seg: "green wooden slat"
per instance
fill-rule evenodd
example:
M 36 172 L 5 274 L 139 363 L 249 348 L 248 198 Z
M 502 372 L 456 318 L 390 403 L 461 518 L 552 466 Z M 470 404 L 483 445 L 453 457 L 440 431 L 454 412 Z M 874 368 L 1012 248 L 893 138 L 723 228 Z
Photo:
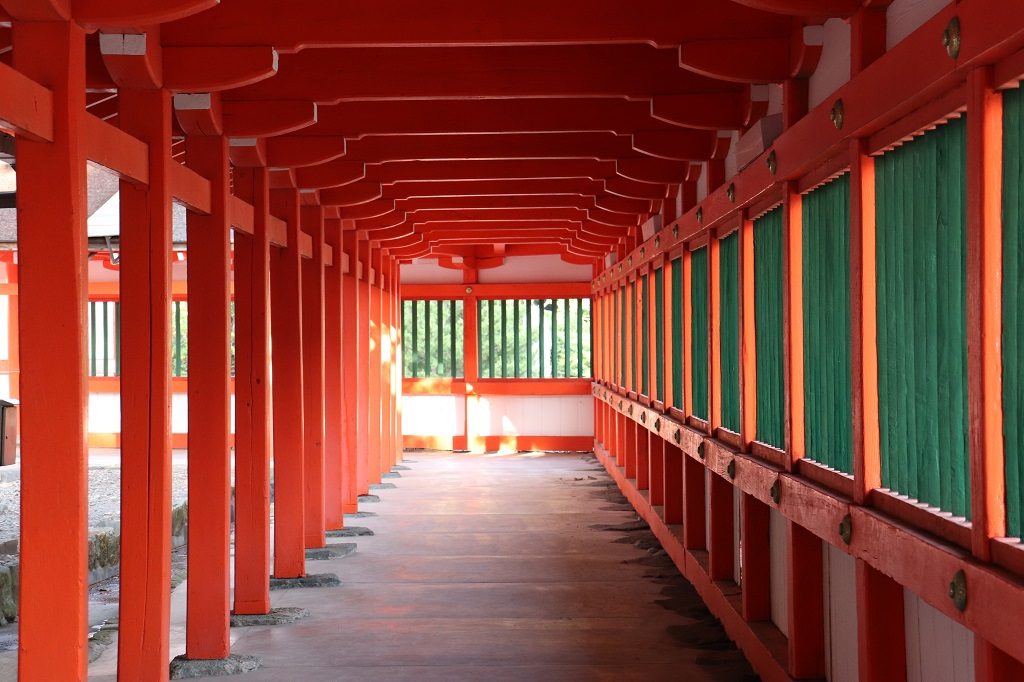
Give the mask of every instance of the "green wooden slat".
M 649 336 L 650 314 L 650 290 L 649 275 L 643 275 L 641 282 L 641 365 L 640 392 L 650 398 L 649 372 L 650 366 L 650 340 Z
M 620 328 L 620 348 L 619 352 L 620 358 L 619 386 L 625 386 L 627 382 L 626 371 L 627 364 L 626 360 L 627 322 L 626 303 L 627 287 L 623 286 L 620 289 L 620 304 L 619 308 Z
M 89 302 L 90 346 L 90 376 L 97 376 L 97 337 L 96 328 L 97 324 L 96 317 L 96 302 Z
M 1002 332 L 1003 356 L 1003 414 L 1007 536 L 1020 538 L 1024 531 L 1024 401 L 1024 329 L 1024 317 L 1019 310 L 1024 297 L 1024 175 L 1024 91 L 1018 88 L 1003 92 L 1003 152 L 1004 158 L 1003 181 L 1003 298 L 1002 306 L 1003 322 Z
M 958 516 L 970 517 L 967 396 L 966 309 L 965 124 L 962 118 L 941 126 L 876 159 L 877 232 L 876 261 L 878 284 L 879 405 L 883 485 Z
M 691 366 L 692 370 L 691 384 L 692 398 L 692 414 L 701 419 L 708 419 L 708 388 L 709 384 L 708 357 L 708 260 L 707 246 L 691 252 L 691 306 L 692 328 L 690 350 L 692 358 Z
M 722 427 L 738 433 L 740 427 L 739 337 L 739 232 L 734 232 L 719 241 L 719 290 L 720 340 L 718 356 L 721 376 Z
M 174 314 L 175 331 L 174 334 L 174 376 L 181 376 L 182 359 L 181 356 L 181 311 L 180 302 L 172 302 Z
M 434 376 L 432 370 L 431 338 L 432 328 L 431 316 L 432 308 L 429 301 L 424 301 L 424 325 L 423 358 L 424 363 L 423 372 L 423 376 L 428 377 Z
M 418 312 L 420 301 L 412 301 L 412 328 L 411 345 L 409 349 L 410 355 L 411 374 L 414 378 L 420 376 L 419 372 L 420 366 L 419 360 L 420 354 L 419 331 L 419 317 Z
M 115 302 L 114 306 L 115 314 L 115 337 L 114 341 L 115 345 L 115 375 L 119 377 L 121 368 L 121 309 L 120 302 Z
M 655 271 L 655 304 L 655 385 L 653 391 L 653 397 L 658 400 L 665 400 L 664 368 L 665 364 L 664 312 L 664 268 Z
M 583 308 L 585 299 L 576 299 L 577 334 L 576 359 L 577 377 L 583 377 L 587 375 L 584 372 L 583 330 Z
M 852 474 L 852 404 L 850 324 L 849 176 L 844 176 L 804 196 L 803 202 L 803 282 L 805 445 L 807 457 L 839 471 Z
M 444 308 L 443 301 L 433 301 L 436 308 L 436 313 L 437 323 L 436 332 L 437 346 L 436 351 L 437 355 L 435 372 L 435 376 L 448 376 L 445 366 L 444 340 L 445 336 L 444 329 Z
M 756 440 L 778 448 L 784 447 L 784 433 L 785 413 L 784 406 L 783 295 L 784 285 L 782 271 L 783 247 L 782 210 L 777 208 L 758 219 L 754 226 L 755 339 L 756 355 Z
M 684 342 L 684 332 L 683 269 L 683 263 L 682 258 L 676 258 L 672 263 L 671 293 L 672 299 L 672 336 L 671 341 L 672 363 L 672 380 L 673 388 L 672 405 L 678 409 L 684 409 L 684 374 L 683 370 L 684 358 L 683 354 Z

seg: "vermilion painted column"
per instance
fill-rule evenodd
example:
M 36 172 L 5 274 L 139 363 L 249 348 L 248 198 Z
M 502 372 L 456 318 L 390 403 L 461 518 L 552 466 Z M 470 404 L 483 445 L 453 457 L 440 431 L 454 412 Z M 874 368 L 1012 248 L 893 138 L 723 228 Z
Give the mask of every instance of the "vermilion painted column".
M 297 190 L 273 190 L 271 194 L 272 213 L 286 221 L 287 247 L 272 250 L 270 257 L 273 395 L 274 465 L 274 576 L 281 579 L 305 576 L 304 537 L 304 506 L 303 355 L 301 305 L 301 260 L 299 240 L 299 203 Z
M 87 284 L 86 261 L 86 174 L 81 124 L 85 105 L 85 48 L 83 31 L 71 23 L 14 23 L 15 68 L 53 91 L 54 129 L 52 143 L 17 139 L 18 187 L 19 310 L 21 357 L 21 576 L 19 606 L 19 678 L 23 680 L 85 680 L 87 662 L 87 540 L 86 359 L 85 313 Z
M 301 261 L 302 279 L 302 340 L 303 346 L 302 363 L 304 396 L 303 409 L 304 437 L 303 445 L 304 455 L 303 475 L 304 483 L 304 508 L 305 546 L 311 548 L 325 546 L 324 438 L 325 432 L 324 417 L 325 403 L 324 388 L 325 380 L 324 369 L 325 317 L 323 248 L 324 242 L 324 220 L 322 206 L 303 206 L 301 212 L 301 224 L 304 232 L 312 237 L 312 257 Z
M 684 452 L 682 453 L 683 467 L 682 475 L 683 479 L 683 543 L 688 550 L 703 549 L 707 548 L 707 541 L 705 529 L 705 515 L 706 511 L 705 500 L 706 493 L 705 474 L 705 468 L 701 462 L 695 460 Z
M 347 482 L 344 466 L 344 433 L 346 406 L 343 400 L 343 380 L 352 373 L 352 365 L 343 364 L 342 306 L 343 290 L 343 253 L 340 219 L 327 219 L 324 224 L 325 243 L 332 250 L 333 264 L 324 271 L 324 392 L 325 398 L 324 431 L 324 521 L 326 529 L 341 529 L 344 525 L 344 489 Z
M 342 452 L 347 479 L 343 492 L 343 505 L 347 513 L 356 511 L 359 492 L 359 443 L 361 418 L 365 396 L 359 389 L 359 376 L 365 374 L 365 368 L 361 368 L 359 362 L 361 341 L 359 283 L 357 272 L 359 266 L 355 231 L 347 228 L 342 222 L 342 243 L 344 251 L 349 257 L 349 271 L 342 276 L 342 365 L 348 370 L 343 377 L 343 403 L 345 407 L 345 422 L 343 431 Z
M 664 446 L 664 515 L 665 523 L 669 525 L 683 523 L 683 476 L 684 456 L 679 447 L 665 441 Z
M 121 568 L 120 631 L 118 648 L 119 680 L 167 679 L 169 655 L 171 508 L 171 407 L 170 326 L 172 217 L 168 178 L 171 136 L 171 95 L 163 91 L 140 92 L 121 89 L 119 123 L 124 130 L 143 140 L 149 147 L 150 184 L 147 190 L 122 180 L 120 191 L 121 233 L 121 471 Z
M 734 505 L 732 484 L 721 476 L 709 470 L 709 494 L 708 507 L 710 536 L 707 540 L 709 553 L 709 575 L 712 580 L 732 580 L 734 576 L 735 559 L 734 550 Z
M 380 300 L 380 317 L 379 332 L 381 363 L 380 370 L 381 440 L 380 465 L 382 473 L 391 470 L 391 449 L 393 445 L 391 437 L 391 370 L 392 336 L 390 314 L 390 296 L 391 278 L 390 259 L 382 254 L 381 263 L 381 275 L 378 284 Z
M 743 492 L 740 505 L 742 537 L 741 547 L 742 585 L 742 614 L 745 620 L 752 622 L 769 620 L 771 615 L 770 559 L 769 532 L 770 508 L 752 495 Z
M 397 464 L 402 461 L 404 453 L 402 430 L 402 382 L 404 374 L 403 362 L 402 311 L 401 286 L 401 265 L 396 261 L 394 265 L 393 286 L 393 317 L 395 328 L 395 354 L 396 360 L 393 374 L 394 380 L 394 413 L 393 428 L 395 443 L 395 448 L 393 464 Z
M 269 180 L 266 168 L 237 168 L 234 175 L 236 193 L 254 206 L 254 233 L 251 237 L 240 232 L 234 234 L 235 276 L 235 519 L 234 612 L 238 614 L 261 614 L 269 612 L 270 542 L 270 502 L 269 491 L 271 440 L 270 369 L 270 247 L 268 235 L 269 200 Z
M 370 398 L 369 394 L 370 376 L 369 364 L 370 360 L 370 286 L 369 282 L 370 272 L 369 245 L 366 240 L 356 238 L 357 266 L 357 306 L 358 316 L 354 337 L 357 343 L 357 381 L 358 415 L 356 459 L 357 483 L 357 491 L 359 495 L 368 493 L 369 477 L 369 454 Z
M 230 483 L 230 228 L 228 212 L 230 197 L 230 170 L 226 137 L 220 136 L 203 137 L 190 135 L 186 139 L 186 164 L 211 181 L 211 215 L 203 216 L 190 211 L 187 226 L 189 308 L 188 353 L 188 574 L 194 578 L 187 582 L 186 658 L 192 659 L 219 659 L 230 654 L 229 607 Z
M 788 573 L 788 672 L 795 678 L 821 678 L 825 673 L 824 651 L 824 623 L 822 541 L 810 531 L 787 519 Z
M 368 284 L 369 338 L 368 366 L 369 370 L 368 387 L 368 422 L 367 426 L 368 460 L 367 473 L 369 484 L 381 483 L 381 449 L 382 445 L 381 432 L 382 419 L 381 386 L 381 290 L 379 286 L 380 268 L 380 261 L 379 249 L 373 248 L 369 250 L 371 270 L 371 280 Z
M 906 651 L 904 601 L 903 586 L 860 559 L 856 559 L 856 578 L 859 678 L 860 682 L 883 682 L 906 679 Z

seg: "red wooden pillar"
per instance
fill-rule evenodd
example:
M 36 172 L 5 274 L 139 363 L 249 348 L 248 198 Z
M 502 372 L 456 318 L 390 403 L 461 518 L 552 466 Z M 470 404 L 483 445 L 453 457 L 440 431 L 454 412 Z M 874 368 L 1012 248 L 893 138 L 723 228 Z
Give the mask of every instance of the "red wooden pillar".
M 397 360 L 395 372 L 395 421 L 394 425 L 396 442 L 395 464 L 400 464 L 404 457 L 404 447 L 402 423 L 402 404 L 404 369 L 402 315 L 403 305 L 401 295 L 401 263 L 395 262 L 394 292 L 396 335 L 396 354 Z
M 732 580 L 734 576 L 735 561 L 734 544 L 734 510 L 733 487 L 731 483 L 716 473 L 709 471 L 709 498 L 708 511 L 710 515 L 710 536 L 707 540 L 709 553 L 709 573 L 712 580 Z
M 219 659 L 230 653 L 229 619 L 230 463 L 230 226 L 229 222 L 230 180 L 227 141 L 224 136 L 204 137 L 190 135 L 186 139 L 186 163 L 211 182 L 211 214 L 205 217 L 190 211 L 187 225 L 189 313 L 188 338 L 188 506 L 189 531 L 187 601 L 186 657 L 190 659 Z
M 638 455 L 637 450 L 637 425 L 630 415 L 623 415 L 625 435 L 624 460 L 624 468 L 626 479 L 635 479 L 637 475 L 637 459 Z
M 650 433 L 642 424 L 635 427 L 636 433 L 636 469 L 635 474 L 637 490 L 648 490 L 650 486 L 649 450 Z
M 324 272 L 324 391 L 325 398 L 324 432 L 324 521 L 326 529 L 341 529 L 344 525 L 344 489 L 347 483 L 344 459 L 346 405 L 343 399 L 345 377 L 351 373 L 352 366 L 343 363 L 342 307 L 343 291 L 343 266 L 344 260 L 340 219 L 327 219 L 324 224 L 325 244 L 331 249 L 333 262 Z
M 822 541 L 810 531 L 787 519 L 788 557 L 788 665 L 790 675 L 796 678 L 816 678 L 824 676 L 824 615 Z
M 769 620 L 771 615 L 769 523 L 770 507 L 751 495 L 743 493 L 740 504 L 742 540 L 741 545 L 742 587 L 742 614 L 745 620 L 752 622 Z
M 369 370 L 368 390 L 368 423 L 367 427 L 368 459 L 367 475 L 370 484 L 381 483 L 381 460 L 382 442 L 381 433 L 382 419 L 381 386 L 382 381 L 381 365 L 382 361 L 381 346 L 381 290 L 379 284 L 381 276 L 381 261 L 379 248 L 370 248 L 369 257 L 371 278 L 368 288 L 368 299 L 369 323 L 363 332 L 369 334 L 368 366 Z
M 172 219 L 168 177 L 170 159 L 171 121 L 170 94 L 162 90 L 144 92 L 122 89 L 119 98 L 121 128 L 143 140 L 149 146 L 149 189 L 122 180 L 120 189 L 121 237 L 121 462 L 121 529 L 119 679 L 167 679 L 169 654 L 171 507 L 171 398 L 170 335 Z
M 683 469 L 685 457 L 679 447 L 664 441 L 664 518 L 666 524 L 681 524 L 683 520 Z
M 370 401 L 369 390 L 371 373 L 369 368 L 370 356 L 370 266 L 369 245 L 367 240 L 361 238 L 357 240 L 358 268 L 357 276 L 358 320 L 354 331 L 357 344 L 357 388 L 358 410 L 357 447 L 357 478 L 359 495 L 368 493 L 369 477 L 369 451 Z
M 891 578 L 875 569 L 861 559 L 856 559 L 856 578 L 859 674 L 859 682 L 896 682 L 906 679 L 906 650 L 903 587 Z
M 269 182 L 267 168 L 237 168 L 234 175 L 236 193 L 254 206 L 254 232 L 252 236 L 236 231 L 234 237 L 236 367 L 235 372 L 235 492 L 234 606 L 236 614 L 261 614 L 269 612 L 270 542 L 270 498 L 269 493 L 271 438 L 270 345 L 270 303 Z
M 21 417 L 22 467 L 19 626 L 19 675 L 21 680 L 81 680 L 86 678 L 87 574 L 87 497 L 85 308 L 87 285 L 86 262 L 86 174 L 82 125 L 85 103 L 85 47 L 83 30 L 71 23 L 14 23 L 15 68 L 52 90 L 54 118 L 53 142 L 17 138 L 18 186 L 19 313 L 22 408 Z
M 304 537 L 304 508 L 303 355 L 301 305 L 301 260 L 299 238 L 299 204 L 297 190 L 274 190 L 271 194 L 272 211 L 286 222 L 287 246 L 273 250 L 270 257 L 273 391 L 274 468 L 274 575 L 280 579 L 305 576 Z
M 391 395 L 392 347 L 391 299 L 392 273 L 389 257 L 382 254 L 381 265 L 381 276 L 379 285 L 381 300 L 380 323 L 381 367 L 381 473 L 390 471 L 393 445 L 391 426 Z
M 323 208 L 319 206 L 303 206 L 301 210 L 301 225 L 305 233 L 310 235 L 312 244 L 312 257 L 301 261 L 302 332 L 303 412 L 303 438 L 304 522 L 305 546 L 309 548 L 323 547 L 325 543 L 324 440 L 325 431 L 324 358 L 325 331 L 324 264 L 324 223 Z
M 706 511 L 705 500 L 705 469 L 702 463 L 683 453 L 683 543 L 688 550 L 705 549 L 707 545 L 707 540 L 705 530 L 705 515 Z
M 657 506 L 664 505 L 665 495 L 664 459 L 666 442 L 657 434 L 651 433 L 649 439 L 649 452 L 648 456 L 649 466 L 649 479 L 650 501 L 652 505 Z
M 343 221 L 341 245 L 349 258 L 349 271 L 342 274 L 342 364 L 347 370 L 343 376 L 343 402 L 345 409 L 342 448 L 343 465 L 346 477 L 343 493 L 343 505 L 346 513 L 356 512 L 359 492 L 359 444 L 361 419 L 365 394 L 359 390 L 359 379 L 366 371 L 359 365 L 360 331 L 359 323 L 361 318 L 358 271 L 359 267 L 356 232 L 346 228 Z

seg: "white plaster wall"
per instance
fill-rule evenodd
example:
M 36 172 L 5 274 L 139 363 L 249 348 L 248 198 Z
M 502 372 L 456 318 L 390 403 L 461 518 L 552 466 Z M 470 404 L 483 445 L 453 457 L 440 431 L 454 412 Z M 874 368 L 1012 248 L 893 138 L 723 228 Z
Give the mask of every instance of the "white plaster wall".
M 926 603 L 910 590 L 904 589 L 905 628 L 907 655 L 907 682 L 974 682 L 974 633 Z
M 859 669 L 858 658 L 856 579 L 856 564 L 854 558 L 831 545 L 823 542 L 824 607 L 826 662 L 826 679 L 830 682 L 858 682 Z
M 538 255 L 534 256 L 511 256 L 506 258 L 504 264 L 498 268 L 479 269 L 478 282 L 483 283 L 566 282 L 588 282 L 592 280 L 593 271 L 591 265 L 569 263 L 563 260 L 557 255 Z M 404 268 L 403 270 L 403 283 L 406 283 Z
M 950 3 L 949 0 L 894 0 L 887 9 L 886 20 L 886 48 L 890 49 L 897 44 Z
M 809 105 L 812 109 L 822 102 L 849 80 L 851 60 L 851 33 L 850 24 L 842 19 L 833 18 L 826 21 L 824 25 L 824 40 L 821 57 L 815 71 L 811 76 L 808 83 Z
M 784 635 L 788 636 L 788 542 L 786 530 L 786 519 L 776 510 L 771 508 L 769 517 L 770 545 L 770 572 L 771 620 Z
M 465 435 L 465 396 L 402 395 L 402 430 L 405 435 L 450 437 Z
M 482 436 L 503 436 L 516 435 L 539 436 L 589 436 L 594 433 L 593 410 L 593 399 L 590 395 L 569 396 L 504 395 L 500 396 L 479 396 L 470 414 L 471 430 Z
M 108 434 L 121 432 L 120 393 L 90 393 L 88 400 L 88 433 Z M 172 397 L 171 410 L 171 421 L 172 433 L 177 434 L 188 433 L 188 396 L 184 393 L 174 393 Z M 230 432 L 234 434 L 235 399 L 233 395 L 230 395 Z
M 402 265 L 400 271 L 402 284 L 440 284 L 461 283 L 463 279 L 462 270 L 441 267 L 436 260 L 414 260 L 413 262 Z

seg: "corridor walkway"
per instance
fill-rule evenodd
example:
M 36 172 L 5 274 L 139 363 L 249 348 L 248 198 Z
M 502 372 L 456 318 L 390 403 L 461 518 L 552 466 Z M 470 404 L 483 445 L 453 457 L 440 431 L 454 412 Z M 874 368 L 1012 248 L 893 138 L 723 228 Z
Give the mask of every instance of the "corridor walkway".
M 358 538 L 358 553 L 340 560 L 308 562 L 309 572 L 334 572 L 343 580 L 340 588 L 273 591 L 274 605 L 309 608 L 312 617 L 289 626 L 233 629 L 233 652 L 262 655 L 265 667 L 241 678 L 247 681 L 460 681 L 464 680 L 558 682 L 581 680 L 684 680 L 688 682 L 753 680 L 750 669 L 691 590 L 665 558 L 633 544 L 650 545 L 646 532 L 608 531 L 592 526 L 625 524 L 636 519 L 594 459 L 576 454 L 480 456 L 414 452 L 400 478 L 385 479 L 398 487 L 376 491 L 381 502 L 361 505 L 377 515 L 348 521 L 371 528 L 376 536 Z

